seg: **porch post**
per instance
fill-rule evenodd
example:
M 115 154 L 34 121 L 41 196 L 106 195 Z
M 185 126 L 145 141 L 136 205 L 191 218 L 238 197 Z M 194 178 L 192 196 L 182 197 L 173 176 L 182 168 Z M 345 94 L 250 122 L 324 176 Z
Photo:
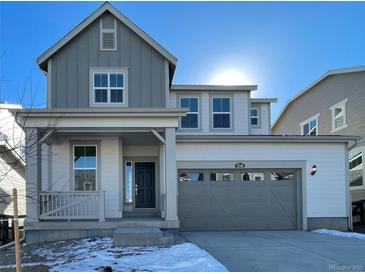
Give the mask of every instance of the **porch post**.
M 26 143 L 25 154 L 26 166 L 25 170 L 26 182 L 26 222 L 29 223 L 34 222 L 38 222 L 39 211 L 38 202 L 39 197 L 38 196 L 39 191 L 41 188 L 41 158 L 40 160 L 41 152 L 41 145 L 38 144 L 39 137 L 39 133 L 37 128 L 29 128 L 25 130 Z
M 166 169 L 165 167 L 166 173 L 165 179 L 166 185 L 166 220 L 178 220 L 177 211 L 177 178 L 176 155 L 176 139 L 175 128 L 166 128 L 165 139 L 166 139 L 165 148 L 165 161 Z

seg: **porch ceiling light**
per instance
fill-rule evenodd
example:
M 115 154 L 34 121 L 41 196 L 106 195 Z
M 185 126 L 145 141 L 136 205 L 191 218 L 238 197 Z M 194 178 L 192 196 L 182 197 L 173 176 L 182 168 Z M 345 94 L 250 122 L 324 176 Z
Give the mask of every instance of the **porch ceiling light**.
M 312 176 L 316 174 L 317 170 L 317 166 L 315 165 L 314 164 L 311 168 L 310 173 Z

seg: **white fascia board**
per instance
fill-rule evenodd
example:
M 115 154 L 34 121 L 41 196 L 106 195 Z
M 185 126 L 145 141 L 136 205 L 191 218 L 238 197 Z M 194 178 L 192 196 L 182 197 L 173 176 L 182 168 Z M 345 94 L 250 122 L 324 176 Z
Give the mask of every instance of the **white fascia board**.
M 90 128 L 134 128 L 138 129 L 143 128 L 174 128 L 178 127 L 178 117 L 57 117 L 52 118 L 46 117 L 29 117 L 25 120 L 19 122 L 23 123 L 25 128 L 53 128 L 57 129 L 66 128 L 77 128 L 75 129 Z
M 188 85 L 182 84 L 180 85 L 172 85 L 170 89 L 172 91 L 187 91 L 185 92 L 194 91 L 252 91 L 257 90 L 257 85 Z
M 277 103 L 278 99 L 276 98 L 250 98 L 251 103 L 257 104 L 266 103 Z

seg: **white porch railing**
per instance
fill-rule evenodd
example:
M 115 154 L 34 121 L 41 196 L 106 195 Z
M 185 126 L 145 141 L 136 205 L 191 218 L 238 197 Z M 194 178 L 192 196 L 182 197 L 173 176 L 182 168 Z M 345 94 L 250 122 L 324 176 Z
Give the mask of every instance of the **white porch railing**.
M 72 219 L 99 219 L 99 221 L 105 221 L 104 214 L 104 191 L 100 191 L 96 192 L 41 192 L 39 196 L 40 210 L 39 219 L 47 220 Z

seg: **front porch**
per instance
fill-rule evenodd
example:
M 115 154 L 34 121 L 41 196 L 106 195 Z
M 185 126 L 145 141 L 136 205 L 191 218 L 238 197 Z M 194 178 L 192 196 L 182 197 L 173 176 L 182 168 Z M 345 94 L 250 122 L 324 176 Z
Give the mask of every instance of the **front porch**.
M 101 119 L 91 127 L 89 117 L 82 119 L 77 115 L 77 124 L 72 117 L 63 117 L 51 128 L 39 125 L 40 120 L 37 116 L 37 128 L 32 123 L 36 119 L 29 119 L 30 123 L 26 129 L 27 143 L 27 216 L 25 229 L 28 233 L 48 230 L 57 234 L 63 231 L 80 234 L 82 230 L 104 235 L 118 227 L 139 226 L 149 226 L 170 229 L 175 229 L 179 227 L 177 212 L 176 140 L 175 131 L 181 111 L 171 110 L 173 114 L 162 113 L 164 117 L 151 119 L 140 115 L 134 118 L 119 117 L 115 127 L 110 127 L 112 118 L 105 118 L 105 124 Z M 162 114 L 154 112 L 158 116 Z M 124 119 L 126 123 L 122 127 Z

